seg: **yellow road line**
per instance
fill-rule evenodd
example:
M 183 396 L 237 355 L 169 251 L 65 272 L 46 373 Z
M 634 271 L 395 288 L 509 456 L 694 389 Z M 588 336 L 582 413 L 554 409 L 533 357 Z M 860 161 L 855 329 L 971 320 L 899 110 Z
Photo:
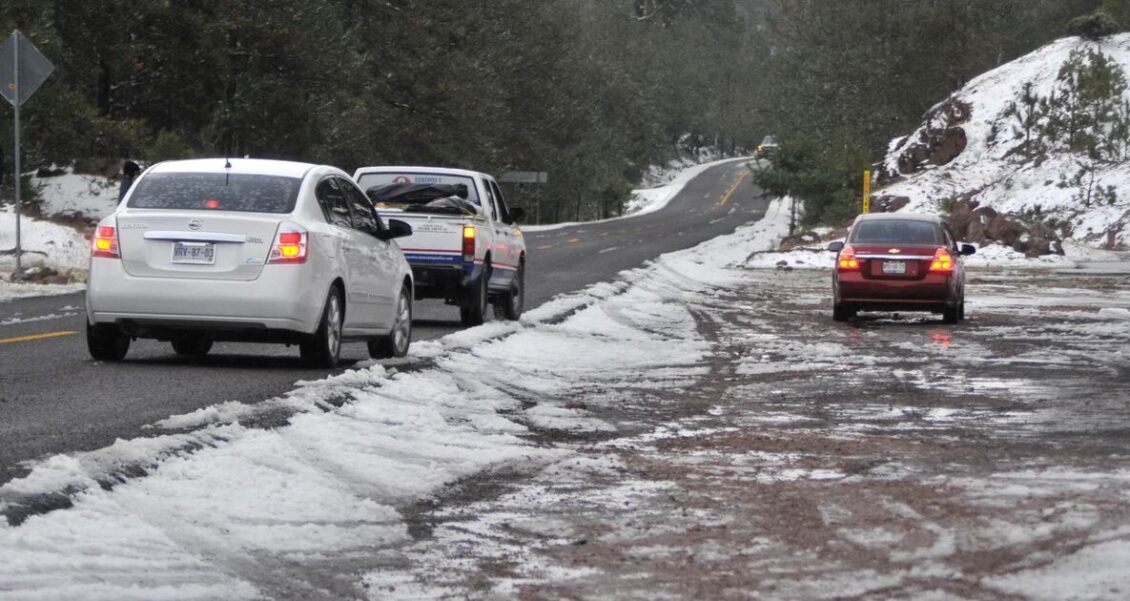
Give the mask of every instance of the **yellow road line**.
M 581 238 L 572 238 L 567 241 L 567 243 L 572 244 L 574 244 L 581 241 L 583 239 Z
M 546 250 L 550 249 L 554 247 L 554 245 L 542 245 L 540 246 L 536 246 L 537 250 Z
M 748 171 L 743 170 L 737 179 L 720 200 L 717 206 L 722 207 L 726 205 L 731 199 L 734 193 L 735 193 L 746 177 L 751 176 Z
M 55 332 L 17 337 L 2 339 L 0 339 L 0 344 L 27 342 L 60 337 L 74 335 L 80 333 L 76 331 L 58 331 L 60 332 Z

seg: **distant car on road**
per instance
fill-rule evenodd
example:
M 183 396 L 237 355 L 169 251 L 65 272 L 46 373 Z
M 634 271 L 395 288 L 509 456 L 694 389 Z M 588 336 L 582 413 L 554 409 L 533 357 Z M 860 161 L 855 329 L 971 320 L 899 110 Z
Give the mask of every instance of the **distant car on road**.
M 376 204 L 380 215 L 405 221 L 414 229 L 412 235 L 403 241 L 404 251 L 415 276 L 417 298 L 437 298 L 459 307 L 462 325 L 473 326 L 482 324 L 487 315 L 488 303 L 493 304 L 496 316 L 517 321 L 523 310 L 525 294 L 526 244 L 518 223 L 525 216 L 522 209 L 508 207 L 499 186 L 489 174 L 467 170 L 432 167 L 375 166 L 356 169 L 354 178 Z
M 272 342 L 298 345 L 304 360 L 322 367 L 337 365 L 342 339 L 366 340 L 372 357 L 404 356 L 410 343 L 413 290 L 412 273 L 395 239 L 412 234 L 409 225 L 394 220 L 384 224 L 367 197 L 345 173 L 333 167 L 282 161 L 219 158 L 159 163 L 142 174 L 113 214 L 99 222 L 93 238 L 87 297 L 87 343 L 92 358 L 115 362 L 126 356 L 132 338 L 149 338 L 170 342 L 177 355 L 199 357 L 208 353 L 215 341 Z
M 959 245 L 942 220 L 936 216 L 898 213 L 863 214 L 855 219 L 844 242 L 832 242 L 827 250 L 838 252 L 833 277 L 833 320 L 845 321 L 856 315 L 857 311 L 926 311 L 943 314 L 943 322 L 953 324 L 965 318 L 965 274 L 963 256 L 975 254 L 976 248 L 968 243 Z
M 779 147 L 775 138 L 771 135 L 765 137 L 762 142 L 758 146 L 756 150 L 756 155 L 758 159 L 768 158 L 776 154 Z

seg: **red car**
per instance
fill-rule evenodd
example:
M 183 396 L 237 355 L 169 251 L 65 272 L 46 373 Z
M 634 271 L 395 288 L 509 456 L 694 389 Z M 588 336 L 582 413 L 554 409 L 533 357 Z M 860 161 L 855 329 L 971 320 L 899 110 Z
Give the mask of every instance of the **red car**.
M 897 213 L 862 214 L 853 222 L 845 242 L 832 242 L 827 249 L 838 252 L 833 277 L 834 304 L 832 317 L 836 321 L 847 321 L 859 311 L 924 311 L 943 314 L 943 322 L 953 324 L 964 318 L 965 280 L 963 257 L 977 252 L 974 245 L 958 243 L 943 221 L 936 216 Z

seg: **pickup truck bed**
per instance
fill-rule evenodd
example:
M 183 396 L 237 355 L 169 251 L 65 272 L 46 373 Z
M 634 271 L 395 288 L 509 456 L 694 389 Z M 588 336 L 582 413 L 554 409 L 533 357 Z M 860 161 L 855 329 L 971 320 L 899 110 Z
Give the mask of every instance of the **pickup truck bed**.
M 497 316 L 517 320 L 523 309 L 526 248 L 521 232 L 516 223 L 523 211 L 508 208 L 496 183 L 489 175 L 472 171 L 423 167 L 364 167 L 355 172 L 354 178 L 372 199 L 383 219 L 396 218 L 412 226 L 413 234 L 401 240 L 401 247 L 413 271 L 417 298 L 442 298 L 449 304 L 459 306 L 461 321 L 466 325 L 478 325 L 485 319 L 488 304 L 493 304 Z

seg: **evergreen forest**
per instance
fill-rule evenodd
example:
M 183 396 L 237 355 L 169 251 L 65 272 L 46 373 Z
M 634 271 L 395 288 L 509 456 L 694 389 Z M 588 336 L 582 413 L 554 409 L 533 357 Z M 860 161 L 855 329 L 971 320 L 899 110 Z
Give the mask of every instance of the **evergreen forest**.
M 783 142 L 778 177 L 762 178 L 768 190 L 787 189 L 811 201 L 815 216 L 833 220 L 859 188 L 862 169 L 880 159 L 890 139 L 914 128 L 924 112 L 971 78 L 1066 34 L 1069 24 L 1101 11 L 1100 27 L 1120 29 L 1130 21 L 1126 0 L 257 0 L 5 0 L 0 7 L 0 37 L 18 29 L 55 64 L 56 71 L 22 110 L 23 163 L 29 169 L 131 158 L 149 162 L 193 156 L 248 156 L 330 163 L 345 169 L 374 164 L 432 164 L 498 172 L 512 170 L 549 172 L 549 184 L 520 192 L 518 205 L 537 201 L 541 223 L 616 216 L 647 167 L 708 152 L 725 155 L 748 154 L 766 134 Z M 9 187 L 12 169 L 12 108 L 5 102 L 0 114 L 0 182 Z

